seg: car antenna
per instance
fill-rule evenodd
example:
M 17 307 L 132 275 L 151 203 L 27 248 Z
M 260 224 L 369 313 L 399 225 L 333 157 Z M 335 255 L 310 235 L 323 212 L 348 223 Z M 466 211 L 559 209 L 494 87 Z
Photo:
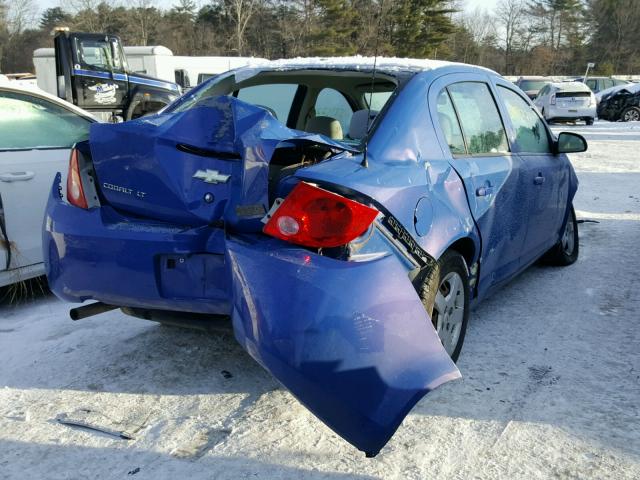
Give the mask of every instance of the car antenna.
M 365 140 L 363 152 L 363 159 L 361 163 L 361 167 L 368 168 L 368 150 L 369 132 L 371 112 L 372 97 L 375 84 L 377 61 L 379 43 L 381 22 L 383 12 L 384 0 L 380 0 L 380 5 L 378 18 L 378 22 L 376 30 L 376 38 L 374 50 L 374 59 L 370 92 L 367 113 L 366 127 Z

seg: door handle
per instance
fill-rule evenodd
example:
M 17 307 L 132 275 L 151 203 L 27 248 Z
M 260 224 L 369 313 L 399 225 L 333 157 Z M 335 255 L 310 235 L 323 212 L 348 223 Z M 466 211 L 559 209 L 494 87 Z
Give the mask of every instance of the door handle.
M 19 172 L 4 172 L 0 174 L 0 181 L 6 182 L 23 181 L 31 180 L 35 175 L 35 173 L 31 171 L 23 171 Z
M 541 174 L 537 174 L 539 175 L 534 178 L 534 184 L 537 185 L 541 185 L 544 183 L 545 179 Z

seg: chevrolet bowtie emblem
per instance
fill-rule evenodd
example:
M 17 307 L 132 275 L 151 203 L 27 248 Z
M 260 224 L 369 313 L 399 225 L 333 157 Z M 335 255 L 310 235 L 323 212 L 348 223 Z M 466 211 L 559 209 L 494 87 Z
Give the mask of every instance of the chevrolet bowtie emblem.
M 226 183 L 231 176 L 231 175 L 222 174 L 216 170 L 208 170 L 199 170 L 193 175 L 193 179 L 194 178 L 202 180 L 207 183 L 215 184 L 222 183 Z

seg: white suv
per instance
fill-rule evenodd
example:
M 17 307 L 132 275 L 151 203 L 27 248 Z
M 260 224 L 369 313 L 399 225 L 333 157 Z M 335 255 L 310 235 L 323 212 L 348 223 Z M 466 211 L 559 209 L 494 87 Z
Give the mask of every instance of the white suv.
M 594 94 L 584 83 L 576 82 L 564 82 L 562 83 L 550 83 L 543 88 L 535 99 L 534 103 L 546 120 L 550 123 L 554 121 L 569 121 L 584 120 L 587 125 L 592 125 L 596 116 L 596 100 Z

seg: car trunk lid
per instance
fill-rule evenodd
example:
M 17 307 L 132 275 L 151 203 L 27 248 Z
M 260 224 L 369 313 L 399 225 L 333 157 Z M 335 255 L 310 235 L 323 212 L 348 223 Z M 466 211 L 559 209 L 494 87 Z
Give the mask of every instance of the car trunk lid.
M 335 152 L 352 149 L 327 138 L 287 128 L 264 109 L 243 102 L 232 97 L 223 96 L 211 98 L 194 108 L 180 112 L 168 112 L 119 124 L 95 124 L 90 133 L 90 144 L 93 162 L 102 199 L 114 207 L 138 216 L 192 226 L 209 225 L 224 221 L 253 230 L 261 228 L 260 219 L 269 208 L 268 189 L 269 163 L 275 150 L 284 145 L 307 143 L 322 145 Z
M 564 108 L 580 108 L 589 105 L 591 93 L 587 92 L 557 92 L 556 95 L 558 106 Z

